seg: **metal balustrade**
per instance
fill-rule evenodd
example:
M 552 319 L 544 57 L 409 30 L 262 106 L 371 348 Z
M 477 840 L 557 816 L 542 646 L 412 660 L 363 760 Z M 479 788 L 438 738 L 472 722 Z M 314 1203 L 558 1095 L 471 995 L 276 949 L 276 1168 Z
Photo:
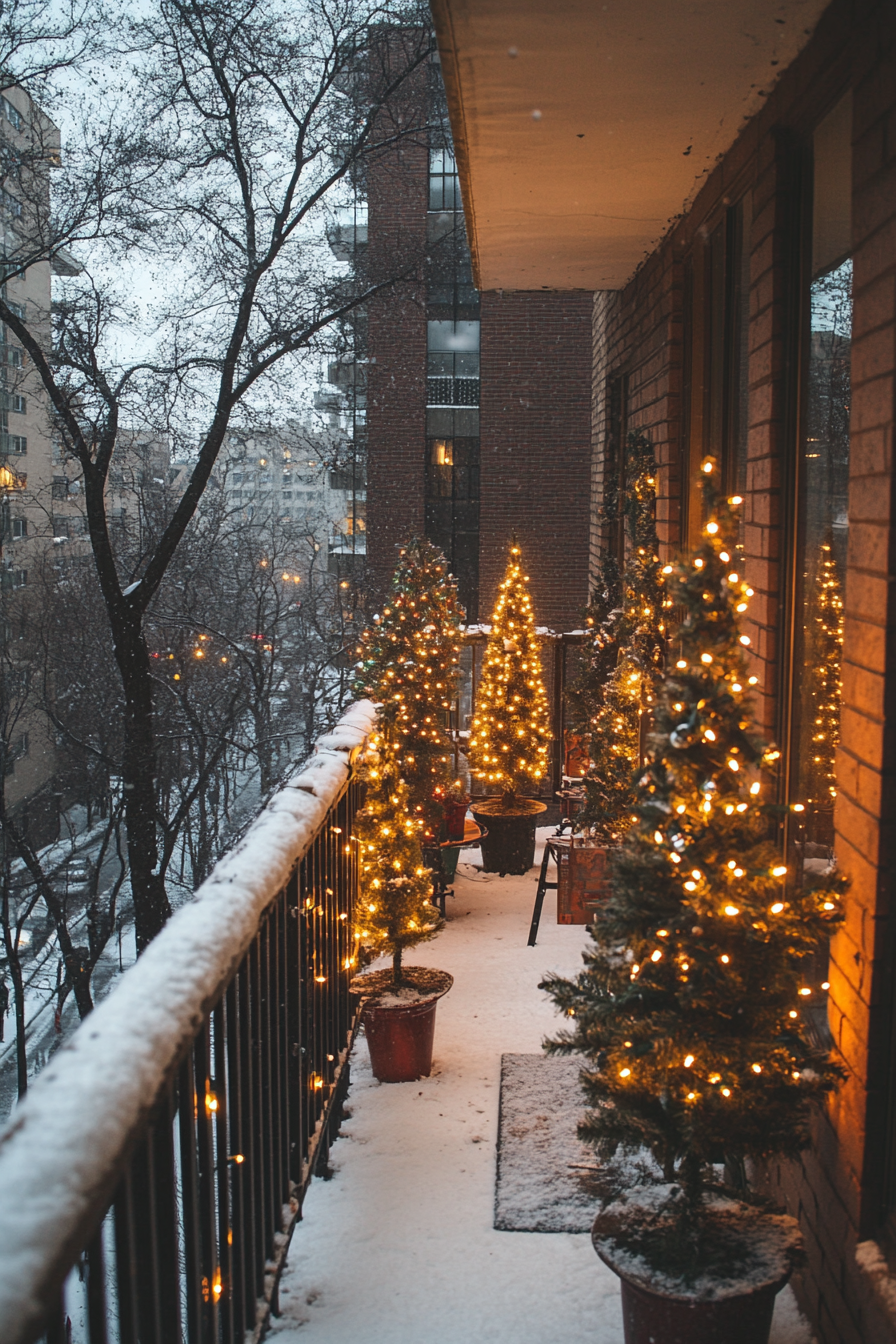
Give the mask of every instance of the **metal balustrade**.
M 348 1079 L 348 1056 L 357 1023 L 351 980 L 351 919 L 357 884 L 357 860 L 351 832 L 360 794 L 352 763 L 373 722 L 373 707 L 366 703 L 351 709 L 302 771 L 277 794 L 253 826 L 40 1076 L 0 1137 L 0 1338 L 8 1344 L 229 1344 L 261 1337 L 271 1310 L 290 1233 L 312 1173 L 325 1165 Z

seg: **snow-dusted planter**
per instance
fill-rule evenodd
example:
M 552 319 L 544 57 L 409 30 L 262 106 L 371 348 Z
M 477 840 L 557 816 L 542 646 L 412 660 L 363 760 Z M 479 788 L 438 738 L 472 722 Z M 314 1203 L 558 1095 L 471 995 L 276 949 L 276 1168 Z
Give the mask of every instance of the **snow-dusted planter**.
M 363 1020 L 374 1076 L 381 1082 L 405 1082 L 428 1076 L 431 1072 L 437 1002 L 453 986 L 453 977 L 445 971 L 420 967 L 407 967 L 402 970 L 402 987 L 395 987 L 391 969 L 372 972 L 356 977 L 350 988 L 363 997 Z
M 792 1218 L 767 1213 L 729 1198 L 707 1197 L 697 1221 L 690 1224 L 681 1217 L 683 1194 L 675 1185 L 640 1188 L 602 1210 L 593 1223 L 592 1240 L 598 1255 L 620 1278 L 625 1341 L 629 1344 L 768 1344 L 775 1298 L 787 1282 L 800 1247 L 799 1227 Z

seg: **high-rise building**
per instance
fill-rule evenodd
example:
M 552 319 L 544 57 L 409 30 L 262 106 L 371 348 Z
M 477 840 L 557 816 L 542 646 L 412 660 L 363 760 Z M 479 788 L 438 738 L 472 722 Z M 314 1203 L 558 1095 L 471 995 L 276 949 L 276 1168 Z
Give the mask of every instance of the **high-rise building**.
M 228 505 L 248 521 L 284 523 L 313 538 L 327 550 L 328 568 L 334 573 L 341 557 L 352 553 L 352 539 L 359 541 L 363 552 L 364 528 L 362 487 L 347 469 L 332 466 L 333 444 L 328 434 L 294 425 L 273 430 L 235 429 L 228 432 L 215 473 Z
M 40 380 L 28 356 L 5 325 L 0 323 L 0 662 L 0 753 L 6 809 L 39 841 L 53 834 L 58 820 L 58 801 L 52 787 L 55 768 L 54 739 L 34 700 L 30 667 L 32 616 L 40 599 L 41 569 L 52 554 L 53 514 L 61 488 L 56 481 L 48 404 Z M 43 343 L 50 344 L 51 264 L 43 259 L 18 272 L 17 261 L 29 248 L 29 229 L 49 208 L 49 174 L 59 157 L 59 133 L 21 88 L 9 87 L 0 98 L 0 224 L 4 264 L 2 281 L 4 298 Z M 52 268 L 65 275 L 77 268 L 63 253 Z
M 402 275 L 368 303 L 352 354 L 350 389 L 363 401 L 363 419 L 354 424 L 367 459 L 367 586 L 374 598 L 384 591 L 402 543 L 422 532 L 446 553 L 470 622 L 488 618 L 504 568 L 507 545 L 515 534 L 523 549 L 539 622 L 560 630 L 576 624 L 587 601 L 591 436 L 591 292 L 478 292 L 474 279 L 438 56 L 418 74 L 429 109 L 428 131 L 403 137 L 369 162 L 360 191 L 366 205 L 359 234 L 357 220 L 349 220 L 329 239 L 336 255 L 364 266 L 367 276 Z

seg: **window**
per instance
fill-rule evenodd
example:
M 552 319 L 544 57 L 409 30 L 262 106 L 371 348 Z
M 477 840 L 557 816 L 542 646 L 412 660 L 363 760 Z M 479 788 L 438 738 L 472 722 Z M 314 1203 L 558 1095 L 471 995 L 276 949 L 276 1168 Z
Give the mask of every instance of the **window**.
M 466 610 L 468 622 L 476 619 L 478 608 L 480 479 L 480 441 L 478 437 L 435 438 L 427 440 L 425 483 L 425 531 L 428 538 L 442 550 L 458 583 L 459 598 Z
M 340 468 L 329 471 L 329 485 L 331 490 L 362 490 L 366 488 L 366 477 L 364 467 L 360 465 L 355 468 Z
M 6 567 L 2 572 L 3 587 L 8 590 L 20 589 L 27 585 L 28 577 L 28 570 L 10 567 Z
M 451 149 L 430 149 L 429 190 L 429 211 L 452 211 L 462 209 L 461 197 L 454 154 Z
M 814 872 L 832 860 L 834 839 L 835 751 L 839 740 L 843 604 L 849 522 L 848 518 L 850 363 L 852 303 L 851 222 L 851 102 L 846 98 L 818 125 L 813 142 L 813 212 L 811 273 L 807 296 L 807 341 L 801 440 L 797 471 L 797 529 L 795 562 L 794 679 L 790 766 L 790 800 L 805 809 L 793 816 L 789 834 L 790 858 L 797 872 Z
M 23 352 L 20 347 L 9 345 L 6 349 L 6 362 L 10 367 L 19 368 L 23 367 Z
M 17 130 L 21 130 L 24 124 L 24 118 L 6 97 L 0 95 L 0 110 L 7 121 Z
M 748 325 L 749 319 L 751 200 L 749 196 L 727 208 L 693 248 L 685 264 L 684 327 L 687 334 L 684 351 L 684 414 L 681 473 L 682 541 L 687 548 L 698 543 L 702 524 L 701 505 L 698 482 L 700 462 L 709 454 L 720 464 L 723 486 L 727 493 L 746 494 L 747 468 Z
M 27 436 L 10 434 L 4 432 L 0 432 L 0 452 L 10 454 L 22 455 L 27 453 Z
M 64 476 L 57 476 L 53 478 L 52 487 L 52 498 L 55 500 L 63 500 L 67 498 L 68 494 L 68 479 Z
M 479 321 L 428 321 L 427 382 L 427 405 L 431 407 L 478 407 L 480 386 Z
M 11 539 L 20 539 L 25 538 L 28 534 L 28 527 L 27 520 L 22 517 L 15 517 L 11 519 L 10 530 Z
M 9 398 L 11 411 L 15 413 L 23 414 L 27 412 L 27 404 L 25 396 L 13 394 Z

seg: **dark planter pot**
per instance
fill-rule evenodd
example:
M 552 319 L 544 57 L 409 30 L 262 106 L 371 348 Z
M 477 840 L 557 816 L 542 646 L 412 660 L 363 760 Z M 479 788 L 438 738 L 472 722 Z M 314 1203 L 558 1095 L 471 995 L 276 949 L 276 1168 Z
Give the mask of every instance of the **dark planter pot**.
M 363 1020 L 374 1076 L 383 1083 L 395 1083 L 413 1081 L 431 1074 L 436 1010 L 438 1001 L 451 987 L 454 979 L 447 972 L 426 972 L 427 979 L 439 977 L 438 986 L 432 989 L 423 983 L 418 989 L 427 997 L 404 1004 L 380 1004 L 372 997 L 364 1003 Z M 371 981 L 380 976 L 390 977 L 390 973 L 379 972 L 369 977 L 362 977 L 352 985 L 355 989 L 366 980 Z M 408 968 L 404 975 L 413 982 L 422 968 Z
M 484 871 L 501 874 L 525 874 L 534 865 L 535 845 L 535 831 L 538 818 L 546 809 L 546 804 L 533 799 L 521 799 L 518 803 L 527 805 L 525 813 L 505 813 L 500 811 L 500 799 L 474 805 L 471 810 L 476 821 L 488 834 L 483 836 L 481 847 Z
M 455 877 L 460 854 L 460 849 L 457 847 L 447 847 L 442 850 L 442 866 L 446 881 L 449 882 L 453 881 Z

